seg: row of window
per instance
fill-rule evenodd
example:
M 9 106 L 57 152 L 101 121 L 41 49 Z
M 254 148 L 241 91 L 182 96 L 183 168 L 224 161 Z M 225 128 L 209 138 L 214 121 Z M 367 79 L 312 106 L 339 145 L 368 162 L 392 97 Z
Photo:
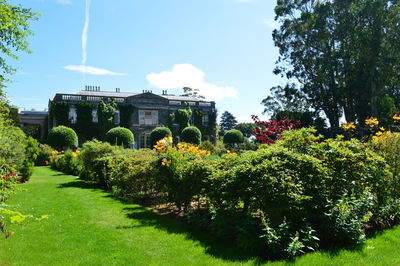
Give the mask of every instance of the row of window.
M 158 111 L 150 110 L 139 110 L 139 124 L 142 125 L 151 125 L 155 126 L 159 124 L 158 117 Z M 71 106 L 69 112 L 69 120 L 70 120 L 72 124 L 76 124 L 77 120 L 77 114 L 75 106 Z M 120 111 L 116 110 L 114 117 L 114 123 L 117 125 L 121 124 L 120 123 Z M 98 117 L 97 110 L 92 110 L 92 122 L 94 123 L 98 123 Z M 208 124 L 209 120 L 208 115 L 204 115 L 202 118 L 202 122 L 204 125 Z

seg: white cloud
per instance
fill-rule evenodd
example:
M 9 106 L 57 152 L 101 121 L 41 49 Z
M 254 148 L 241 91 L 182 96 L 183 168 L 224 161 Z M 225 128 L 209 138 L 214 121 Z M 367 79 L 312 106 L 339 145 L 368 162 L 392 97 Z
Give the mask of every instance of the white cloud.
M 186 87 L 190 87 L 195 89 L 199 89 L 201 95 L 205 96 L 208 100 L 212 100 L 216 101 L 220 100 L 224 98 L 236 98 L 238 95 L 238 91 L 234 87 L 230 86 L 219 86 L 215 84 L 205 82 L 205 73 L 201 70 L 197 68 L 190 64 L 178 64 L 173 66 L 172 70 L 160 72 L 161 73 L 151 73 L 145 76 L 150 83 L 150 84 L 158 88 L 165 89 L 176 89 Z
M 82 32 L 82 38 L 81 36 L 82 42 L 82 65 L 85 65 L 87 60 L 87 39 L 89 27 L 89 21 L 90 17 L 89 16 L 89 12 L 91 0 L 86 0 L 85 9 L 85 17 L 84 26 Z
M 280 24 L 276 21 L 272 19 L 266 19 L 265 21 L 264 19 L 264 24 L 268 27 L 274 29 L 275 29 L 279 28 Z
M 94 67 L 82 65 L 68 65 L 64 67 L 64 68 L 68 70 L 79 72 L 86 74 L 99 75 L 103 75 L 120 76 L 124 76 L 127 74 L 121 73 L 113 72 L 105 69 Z
M 55 0 L 58 2 L 56 3 L 65 4 L 71 4 L 71 0 Z

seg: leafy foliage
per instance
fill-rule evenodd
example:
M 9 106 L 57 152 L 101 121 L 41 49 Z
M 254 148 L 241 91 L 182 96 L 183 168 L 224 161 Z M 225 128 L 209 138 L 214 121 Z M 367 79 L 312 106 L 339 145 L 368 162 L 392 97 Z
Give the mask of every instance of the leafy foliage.
M 134 109 L 134 106 L 130 104 L 126 105 L 118 105 L 118 109 L 120 112 L 120 125 L 125 128 L 130 128 L 132 121 L 131 122 L 131 117 L 133 113 Z
M 14 68 L 6 62 L 6 58 L 18 59 L 18 51 L 31 52 L 28 48 L 27 36 L 28 37 L 33 34 L 30 30 L 30 22 L 38 19 L 38 14 L 34 12 L 30 9 L 8 3 L 8 0 L 0 0 L 0 50 L 1 54 L 0 61 L 0 89 L 4 86 L 4 82 L 8 80 L 6 76 L 15 72 Z
M 46 144 L 39 144 L 39 152 L 36 159 L 35 164 L 35 165 L 40 166 L 44 166 L 49 164 L 51 155 L 52 155 L 52 147 Z
M 56 149 L 61 150 L 65 148 L 70 148 L 72 149 L 78 146 L 78 139 L 77 135 L 74 130 L 68 127 L 64 126 L 58 126 L 56 127 L 51 129 L 49 133 L 48 138 L 47 140 L 49 145 Z
M 241 131 L 240 131 L 236 129 L 232 129 L 232 130 L 227 131 L 224 136 L 223 140 L 224 144 L 236 144 L 241 143 L 244 141 L 244 137 Z
M 184 142 L 195 144 L 199 145 L 201 142 L 202 135 L 200 131 L 197 127 L 191 126 L 189 127 L 187 127 L 182 131 L 181 136 L 181 141 Z
M 237 120 L 236 119 L 230 112 L 226 111 L 222 114 L 220 124 L 220 134 L 223 135 L 229 130 L 233 129 L 235 128 L 237 124 Z
M 398 105 L 398 91 L 399 45 L 398 39 L 399 3 L 387 0 L 324 1 L 305 1 L 289 0 L 287 1 L 278 1 L 275 9 L 276 19 L 282 26 L 273 32 L 274 43 L 279 49 L 280 55 L 274 72 L 288 79 L 289 83 L 286 88 L 290 89 L 295 88 L 306 97 L 306 102 L 316 111 L 322 110 L 328 118 L 332 128 L 339 128 L 339 120 L 343 112 L 348 122 L 362 121 L 371 116 L 375 117 L 387 108 L 387 104 L 379 105 L 380 99 L 391 96 Z M 300 82 L 299 86 L 292 85 Z
M 235 128 L 236 129 L 242 132 L 242 133 L 246 138 L 250 138 L 253 134 L 254 129 L 255 131 L 256 125 L 255 123 L 238 123 Z
M 172 136 L 172 134 L 171 130 L 167 127 L 155 127 L 157 128 L 153 129 L 150 135 L 150 143 L 151 141 L 150 147 L 154 147 L 155 144 L 156 146 L 157 141 L 158 141 L 165 138 L 165 137 Z
M 175 121 L 178 123 L 179 127 L 179 133 L 180 133 L 186 128 L 190 126 L 190 124 L 189 124 L 192 114 L 192 110 L 189 108 L 185 109 L 180 109 L 176 110 L 175 115 Z
M 117 127 L 110 129 L 107 133 L 105 139 L 106 137 L 107 142 L 108 142 L 113 145 L 121 145 L 125 147 L 130 147 L 134 142 L 134 136 L 132 132 L 129 129 L 121 127 Z
M 113 101 L 106 103 L 102 100 L 98 105 L 98 125 L 99 137 L 101 140 L 105 139 L 106 134 L 110 129 L 114 127 L 114 117 L 117 106 Z
M 66 102 L 52 102 L 51 105 L 50 116 L 55 119 L 56 125 L 70 126 L 71 124 L 69 118 L 69 104 Z
M 95 137 L 95 125 L 93 122 L 92 111 L 94 107 L 94 104 L 86 102 L 80 102 L 76 104 L 75 105 L 76 109 L 77 117 L 76 125 L 74 127 L 76 132 L 79 137 L 79 141 L 82 143 L 94 137 Z
M 252 118 L 257 126 L 255 130 L 254 129 L 254 134 L 256 138 L 260 143 L 265 144 L 273 144 L 277 140 L 281 138 L 281 134 L 286 130 L 299 128 L 301 122 L 293 122 L 287 118 L 283 120 L 279 121 L 275 121 L 271 119 L 267 121 L 261 121 L 258 117 L 253 115 Z

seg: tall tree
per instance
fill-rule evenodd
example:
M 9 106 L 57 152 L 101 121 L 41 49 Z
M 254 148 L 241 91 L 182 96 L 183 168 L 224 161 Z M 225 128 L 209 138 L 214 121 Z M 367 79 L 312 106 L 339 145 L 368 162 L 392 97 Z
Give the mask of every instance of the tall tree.
M 236 129 L 242 132 L 245 137 L 250 138 L 253 134 L 254 129 L 255 131 L 256 125 L 255 123 L 238 123 L 235 128 Z
M 190 87 L 184 87 L 183 89 L 184 93 L 181 96 L 195 97 L 201 99 L 205 99 L 205 97 L 201 95 L 200 94 L 200 90 L 196 88 L 194 89 Z
M 381 97 L 391 96 L 398 89 L 400 60 L 400 31 L 398 25 L 400 21 L 400 3 L 396 0 L 343 0 L 327 1 L 305 0 L 277 0 L 277 5 L 275 9 L 276 19 L 281 25 L 279 29 L 273 32 L 273 38 L 280 51 L 280 55 L 274 72 L 290 79 L 297 79 L 301 84 L 300 89 L 305 95 L 312 108 L 317 111 L 322 110 L 329 119 L 331 126 L 335 128 L 339 126 L 339 119 L 344 111 L 347 121 L 362 121 L 369 116 L 376 116 L 379 112 L 378 102 Z
M 230 112 L 226 111 L 221 115 L 220 128 L 220 135 L 224 135 L 227 131 L 235 128 L 237 124 L 237 120 L 236 119 Z
M 16 71 L 8 62 L 7 64 L 8 59 L 17 59 L 18 57 L 17 52 L 22 51 L 29 53 L 32 51 L 28 49 L 28 44 L 27 37 L 33 34 L 30 30 L 30 22 L 38 19 L 38 14 L 34 12 L 30 9 L 8 3 L 8 0 L 0 0 L 0 89 L 5 86 L 5 82 L 10 80 L 6 77 Z

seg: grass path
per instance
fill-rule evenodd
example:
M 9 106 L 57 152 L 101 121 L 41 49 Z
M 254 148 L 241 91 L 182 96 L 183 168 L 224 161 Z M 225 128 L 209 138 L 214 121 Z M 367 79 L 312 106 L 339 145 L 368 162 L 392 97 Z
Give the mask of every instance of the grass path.
M 23 190 L 14 196 L 8 203 L 13 206 L 17 206 L 20 211 L 38 216 L 45 214 L 51 215 L 48 219 L 40 221 L 31 220 L 23 226 L 12 227 L 16 233 L 8 239 L 0 238 L 0 265 L 68 265 L 196 265 L 255 264 L 259 260 L 247 257 L 239 251 L 219 242 L 211 236 L 192 230 L 176 221 L 158 215 L 138 205 L 119 201 L 106 192 L 89 186 L 75 177 L 61 174 L 46 167 L 37 167 L 29 183 L 18 186 Z M 276 262 L 270 264 L 329 265 L 400 265 L 400 226 L 369 240 L 361 249 L 356 251 L 320 252 L 304 256 L 293 262 Z

